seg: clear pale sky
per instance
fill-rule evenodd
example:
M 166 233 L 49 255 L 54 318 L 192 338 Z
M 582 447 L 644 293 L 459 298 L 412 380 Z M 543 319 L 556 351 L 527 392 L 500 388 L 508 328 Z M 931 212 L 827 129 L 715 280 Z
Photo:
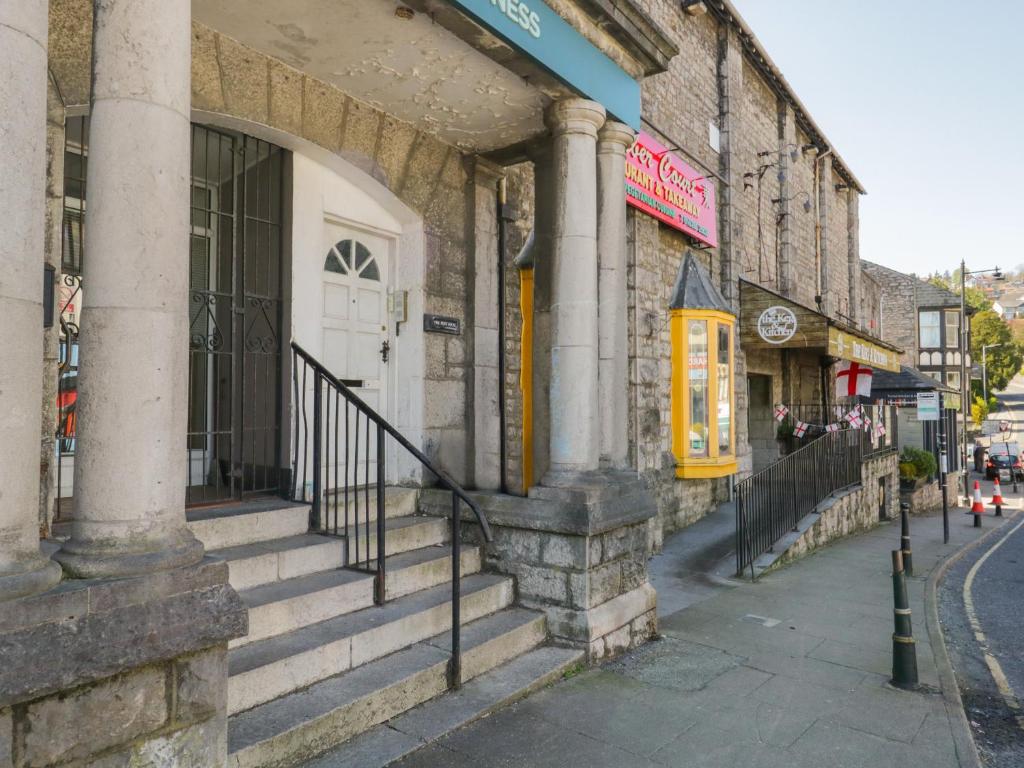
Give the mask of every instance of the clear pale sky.
M 903 271 L 921 274 L 954 269 L 964 257 L 969 269 L 1014 268 L 1024 263 L 1024 24 L 1024 1 L 1004 0 L 976 3 L 936 0 L 732 0 L 827 137 L 869 193 L 861 199 L 861 257 Z

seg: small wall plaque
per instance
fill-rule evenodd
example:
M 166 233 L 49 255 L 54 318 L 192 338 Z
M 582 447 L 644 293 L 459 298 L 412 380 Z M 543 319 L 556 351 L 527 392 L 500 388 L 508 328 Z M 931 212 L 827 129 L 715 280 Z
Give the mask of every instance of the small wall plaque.
M 458 318 L 428 314 L 424 314 L 424 331 L 432 333 L 440 333 L 452 335 L 461 335 L 461 322 Z

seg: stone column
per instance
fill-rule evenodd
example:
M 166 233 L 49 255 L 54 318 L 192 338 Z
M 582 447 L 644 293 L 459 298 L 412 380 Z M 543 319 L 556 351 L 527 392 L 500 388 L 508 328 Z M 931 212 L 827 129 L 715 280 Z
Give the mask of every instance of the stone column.
M 622 469 L 627 464 L 628 446 L 627 404 L 628 384 L 626 243 L 625 152 L 632 145 L 635 134 L 629 126 L 609 120 L 598 133 L 597 156 L 597 252 L 599 268 L 598 294 L 599 302 L 599 402 L 601 426 L 600 460 L 603 465 Z
M 60 580 L 60 568 L 41 554 L 39 543 L 39 453 L 41 386 L 43 371 L 43 315 L 42 310 L 45 216 L 48 3 L 44 0 L 21 0 L 0 5 L 0 104 L 7 105 L 0 112 L 0 208 L 4 220 L 0 240 L 0 361 L 0 491 L 0 601 L 46 590 Z
M 189 240 L 190 109 L 190 5 L 188 0 L 95 0 L 95 5 L 86 241 L 85 286 L 80 354 L 78 438 L 75 468 L 74 522 L 70 539 L 57 556 L 69 573 L 83 577 L 120 576 L 192 564 L 202 558 L 202 546 L 186 528 L 184 513 L 186 473 L 187 295 Z
M 552 134 L 553 206 L 550 407 L 550 473 L 560 474 L 595 470 L 598 466 L 600 443 L 600 426 L 598 412 L 598 295 L 596 180 L 596 150 L 597 128 L 605 123 L 605 111 L 598 103 L 580 99 L 569 99 L 552 104 L 545 117 Z

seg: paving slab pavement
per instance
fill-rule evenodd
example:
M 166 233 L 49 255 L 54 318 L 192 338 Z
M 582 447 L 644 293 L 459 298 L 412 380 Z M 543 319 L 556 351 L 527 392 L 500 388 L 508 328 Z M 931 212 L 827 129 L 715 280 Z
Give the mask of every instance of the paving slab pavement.
M 660 638 L 613 661 L 557 683 L 527 699 L 453 733 L 395 764 L 404 768 L 432 766 L 539 766 L 737 768 L 868 768 L 964 768 L 978 764 L 935 617 L 933 572 L 948 558 L 986 532 L 1017 517 L 988 518 L 980 531 L 961 510 L 951 510 L 951 543 L 943 545 L 941 516 L 917 517 L 911 522 L 915 576 L 908 580 L 921 688 L 910 692 L 890 687 L 892 615 L 890 551 L 899 547 L 899 522 L 885 522 L 872 530 L 835 543 L 753 583 L 701 575 L 685 529 L 666 541 L 665 553 L 651 562 L 660 605 L 683 606 L 660 617 Z M 725 515 L 703 526 L 704 546 L 719 539 L 711 528 L 724 526 Z M 720 563 L 720 547 L 704 563 Z

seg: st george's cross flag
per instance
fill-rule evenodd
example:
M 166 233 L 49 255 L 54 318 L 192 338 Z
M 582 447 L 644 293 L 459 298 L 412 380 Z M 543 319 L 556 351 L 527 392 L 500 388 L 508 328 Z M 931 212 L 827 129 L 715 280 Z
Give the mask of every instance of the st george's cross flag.
M 859 406 L 856 406 L 844 416 L 844 420 L 848 422 L 852 428 L 858 428 L 862 427 L 863 423 Z
M 825 431 L 828 433 L 837 432 L 840 428 L 839 424 L 832 423 L 825 426 Z
M 852 397 L 857 396 L 870 397 L 873 372 L 871 368 L 849 361 L 842 361 L 837 364 L 836 381 L 836 392 L 838 396 Z
M 802 438 L 806 433 L 810 425 L 807 423 L 799 420 L 798 419 L 794 428 L 794 435 L 799 438 Z
M 884 423 L 880 422 L 875 425 L 875 437 L 880 438 L 886 435 L 886 429 Z
M 774 414 L 776 421 L 781 422 L 783 421 L 789 412 L 789 408 L 782 404 L 780 404 L 775 407 Z

